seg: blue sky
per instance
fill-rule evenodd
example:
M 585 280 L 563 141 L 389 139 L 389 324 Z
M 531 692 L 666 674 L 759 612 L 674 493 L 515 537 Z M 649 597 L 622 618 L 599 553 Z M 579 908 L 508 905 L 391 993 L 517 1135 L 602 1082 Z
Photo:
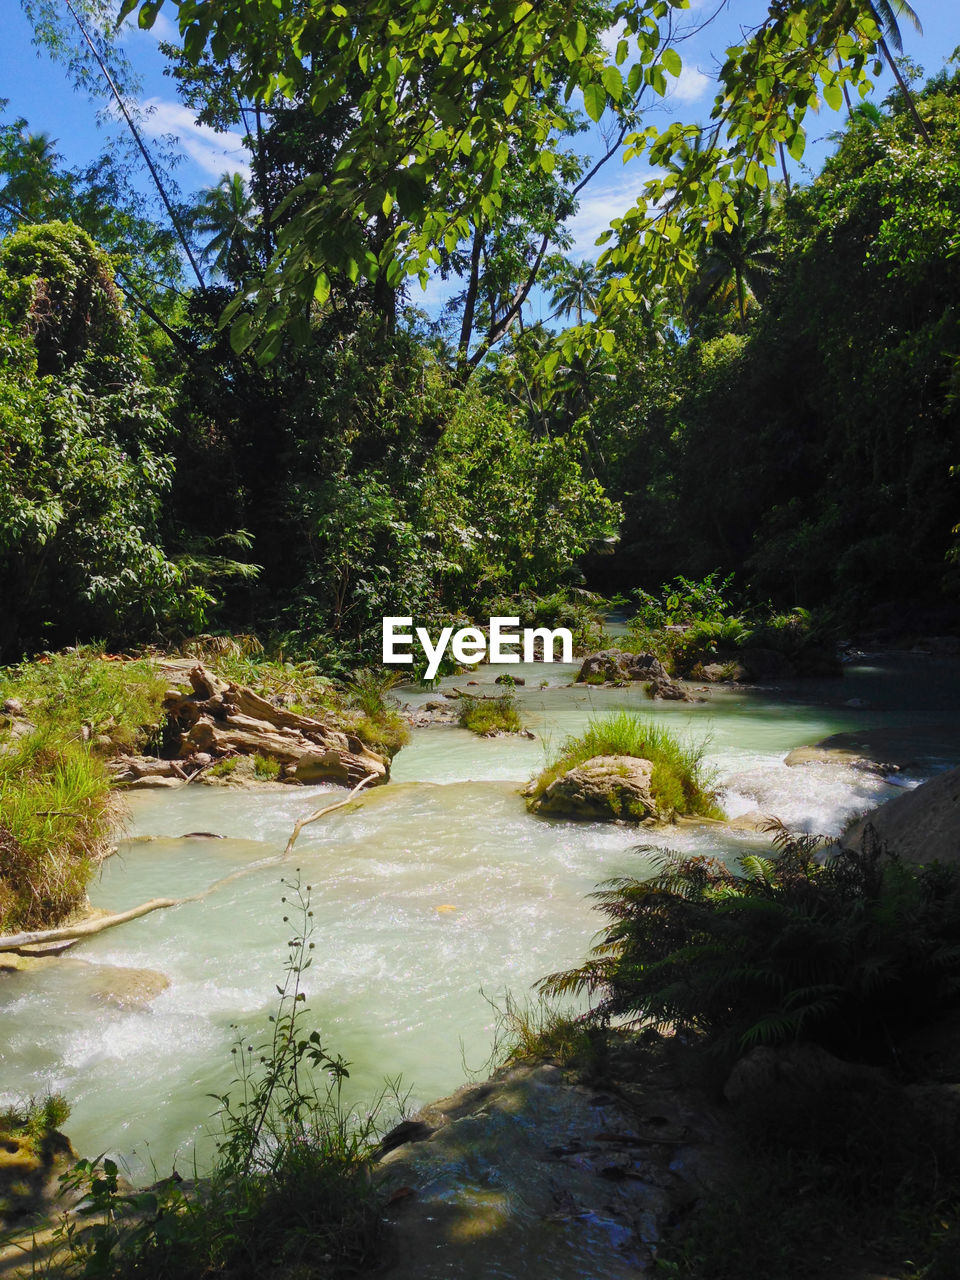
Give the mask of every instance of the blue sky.
M 0 0 L 0 98 L 10 99 L 6 118 L 25 116 L 32 130 L 49 133 L 68 164 L 76 165 L 95 158 L 102 142 L 96 106 L 70 88 L 64 70 L 31 44 L 31 30 L 17 0 Z M 131 26 L 125 39 L 127 54 L 144 84 L 140 100 L 145 112 L 145 131 L 151 138 L 174 135 L 182 159 L 175 175 L 185 193 L 214 183 L 224 171 L 246 167 L 240 136 L 219 134 L 195 124 L 189 111 L 177 100 L 172 80 L 165 76 L 157 39 L 176 39 L 171 19 L 162 12 L 153 31 L 148 33 Z M 713 94 L 713 81 L 724 49 L 738 39 L 741 27 L 756 23 L 766 10 L 765 0 L 732 0 L 725 5 L 707 0 L 693 0 L 680 23 L 696 26 L 717 12 L 715 19 L 681 45 L 684 70 L 665 100 L 651 112 L 651 121 L 696 120 L 708 116 Z M 593 256 L 595 237 L 636 199 L 647 173 L 639 160 L 626 165 L 615 156 L 581 196 L 580 208 L 570 225 L 575 238 L 575 255 Z M 925 27 L 922 36 L 903 20 L 904 51 L 933 75 L 960 43 L 960 7 L 955 0 L 913 0 Z M 828 136 L 841 124 L 841 117 L 825 108 L 819 116 L 808 116 L 809 142 L 805 162 L 815 170 L 832 147 Z M 602 122 L 578 139 L 578 146 L 596 155 L 603 150 Z M 439 280 L 430 289 L 424 301 L 431 310 L 443 299 Z M 887 71 L 878 81 L 874 97 L 882 98 L 889 90 L 892 79 Z M 533 317 L 543 304 L 538 299 Z

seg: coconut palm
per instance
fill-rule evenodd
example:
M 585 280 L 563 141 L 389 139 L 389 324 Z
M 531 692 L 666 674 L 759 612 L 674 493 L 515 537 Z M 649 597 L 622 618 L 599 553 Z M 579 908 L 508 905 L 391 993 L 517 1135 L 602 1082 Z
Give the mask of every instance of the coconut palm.
M 235 173 L 224 173 L 216 185 L 206 190 L 192 220 L 193 230 L 211 236 L 202 251 L 201 258 L 212 265 L 215 271 L 232 281 L 239 282 L 249 274 L 254 264 L 255 253 L 252 247 L 258 234 L 259 211 L 242 175 Z
M 555 279 L 549 304 L 555 309 L 551 318 L 576 312 L 578 326 L 583 326 L 585 310 L 597 314 L 603 280 L 595 262 L 585 259 L 576 264 L 569 260 L 564 259 Z
M 741 184 L 736 191 L 735 204 L 739 220 L 729 231 L 723 230 L 713 233 L 699 269 L 697 280 L 688 298 L 688 309 L 695 314 L 703 311 L 711 301 L 729 298 L 735 293 L 741 325 L 745 323 L 748 296 L 752 296 L 757 302 L 762 302 L 768 290 L 769 279 L 778 264 L 775 249 L 777 236 L 770 228 L 772 208 L 770 201 L 754 189 Z
M 907 0 L 869 0 L 871 14 L 881 33 L 879 44 L 880 50 L 899 86 L 920 133 L 927 142 L 931 141 L 926 125 L 920 116 L 913 96 L 890 49 L 891 44 L 898 54 L 903 54 L 903 45 L 899 19 L 905 17 L 921 35 L 923 29 L 918 15 Z
M 7 180 L 0 191 L 0 201 L 7 210 L 30 222 L 44 221 L 46 207 L 56 193 L 59 183 L 55 168 L 59 157 L 54 149 L 55 144 L 48 134 L 10 130 L 10 136 L 5 138 L 0 163 Z

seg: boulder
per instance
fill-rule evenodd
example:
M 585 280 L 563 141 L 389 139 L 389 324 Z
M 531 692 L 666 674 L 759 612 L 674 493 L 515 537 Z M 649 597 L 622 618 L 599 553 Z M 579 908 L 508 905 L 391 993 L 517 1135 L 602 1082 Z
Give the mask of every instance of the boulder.
M 533 812 L 589 820 L 623 820 L 637 822 L 656 816 L 656 805 L 651 792 L 652 764 L 649 760 L 628 756 L 598 756 L 576 766 L 554 780 L 531 805 Z
M 617 649 L 608 649 L 589 655 L 584 659 L 575 683 L 620 683 L 637 680 L 646 681 L 669 680 L 669 675 L 660 660 L 650 653 L 636 654 Z
M 650 698 L 657 700 L 694 701 L 680 683 L 673 680 L 668 676 L 664 675 L 650 680 L 645 686 L 645 691 Z
M 732 1106 L 751 1105 L 758 1099 L 764 1099 L 769 1105 L 779 1094 L 798 1093 L 826 1096 L 847 1093 L 870 1093 L 889 1084 L 887 1074 L 878 1067 L 844 1061 L 814 1043 L 798 1042 L 779 1047 L 756 1046 L 735 1064 L 723 1088 L 724 1097 Z
M 858 848 L 868 825 L 872 827 L 879 840 L 891 851 L 906 861 L 915 863 L 960 862 L 960 766 L 931 779 L 913 790 L 902 793 L 867 815 L 846 832 L 843 843 Z

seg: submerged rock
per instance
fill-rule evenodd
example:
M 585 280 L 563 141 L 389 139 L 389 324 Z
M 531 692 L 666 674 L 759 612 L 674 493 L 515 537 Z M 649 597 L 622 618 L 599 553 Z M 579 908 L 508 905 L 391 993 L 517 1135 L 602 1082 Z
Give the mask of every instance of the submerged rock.
M 623 820 L 637 822 L 656 816 L 656 805 L 651 792 L 652 764 L 649 760 L 630 756 L 597 756 L 571 769 L 550 783 L 541 796 L 534 800 L 531 806 L 534 812 L 591 820 Z

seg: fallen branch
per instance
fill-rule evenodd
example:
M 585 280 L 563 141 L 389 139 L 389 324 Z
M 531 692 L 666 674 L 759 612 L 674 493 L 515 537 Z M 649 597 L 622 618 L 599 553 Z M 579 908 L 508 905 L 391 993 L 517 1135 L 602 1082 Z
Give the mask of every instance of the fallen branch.
M 376 779 L 379 775 L 371 773 L 359 782 L 345 799 L 320 809 L 301 820 L 295 825 L 284 852 L 284 857 L 289 855 L 302 829 L 326 814 L 342 807 L 349 803 L 361 789 Z
M 179 899 L 157 898 L 126 911 L 81 922 L 72 926 L 65 926 L 55 929 L 0 936 L 0 951 L 11 951 L 26 946 L 32 946 L 44 943 L 79 939 L 96 934 L 159 909 L 177 905 L 190 899 Z
M 287 857 L 302 829 L 323 816 L 350 803 L 360 790 L 380 777 L 372 772 L 359 782 L 346 797 L 311 814 L 297 823 L 283 853 L 265 858 L 232 872 L 216 881 L 205 890 L 178 898 L 157 898 L 125 911 L 54 929 L 0 936 L 0 952 L 17 951 L 21 948 L 62 941 L 72 941 L 95 935 L 129 921 L 159 910 L 201 901 L 235 880 L 281 862 Z

